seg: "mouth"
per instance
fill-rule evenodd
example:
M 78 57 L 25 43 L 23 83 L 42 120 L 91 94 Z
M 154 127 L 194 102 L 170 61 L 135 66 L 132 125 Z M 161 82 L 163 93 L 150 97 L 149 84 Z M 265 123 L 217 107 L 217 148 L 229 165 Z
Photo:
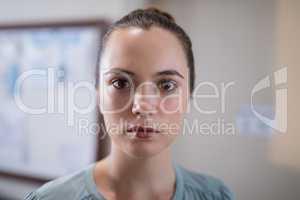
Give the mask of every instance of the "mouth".
M 133 134 L 134 137 L 140 139 L 148 139 L 150 138 L 155 134 L 159 133 L 160 131 L 155 129 L 151 127 L 135 126 L 128 128 L 127 131 L 128 132 L 132 134 Z

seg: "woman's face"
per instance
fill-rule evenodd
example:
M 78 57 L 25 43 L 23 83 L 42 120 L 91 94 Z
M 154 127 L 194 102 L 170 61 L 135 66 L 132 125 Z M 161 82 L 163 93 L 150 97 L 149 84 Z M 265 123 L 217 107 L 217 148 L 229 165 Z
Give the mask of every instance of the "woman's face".
M 147 157 L 155 155 L 167 148 L 181 131 L 183 116 L 186 111 L 189 97 L 189 71 L 187 65 L 187 61 L 182 47 L 179 41 L 174 34 L 164 29 L 153 26 L 147 30 L 135 27 L 114 30 L 109 37 L 102 55 L 100 67 L 100 86 L 99 90 L 100 104 L 100 108 L 104 118 L 106 129 L 111 138 L 113 148 L 117 148 L 122 151 L 131 156 L 138 157 Z

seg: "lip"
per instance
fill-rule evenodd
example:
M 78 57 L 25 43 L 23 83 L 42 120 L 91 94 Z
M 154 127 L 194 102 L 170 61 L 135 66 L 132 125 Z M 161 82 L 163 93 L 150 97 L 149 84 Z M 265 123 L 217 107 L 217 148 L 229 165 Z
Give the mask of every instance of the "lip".
M 156 133 L 161 132 L 151 127 L 135 126 L 132 127 L 130 127 L 126 130 L 129 132 L 154 132 Z
M 133 135 L 137 138 L 142 139 L 148 139 L 152 137 L 155 133 L 159 133 L 160 131 L 155 129 L 151 127 L 136 126 L 132 126 L 127 129 L 127 132 L 136 133 Z

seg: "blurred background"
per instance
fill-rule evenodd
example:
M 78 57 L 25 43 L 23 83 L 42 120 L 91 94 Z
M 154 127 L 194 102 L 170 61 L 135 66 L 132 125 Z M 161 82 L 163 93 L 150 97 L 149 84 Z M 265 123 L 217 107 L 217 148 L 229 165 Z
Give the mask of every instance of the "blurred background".
M 202 83 L 197 91 L 198 95 L 213 95 L 209 98 L 195 98 L 190 113 L 185 116 L 190 127 L 194 119 L 205 125 L 194 131 L 200 134 L 182 135 L 173 146 L 174 159 L 187 168 L 221 178 L 231 188 L 237 200 L 300 200 L 300 138 L 297 115 L 300 110 L 299 102 L 300 48 L 300 0 L 139 0 L 113 0 L 109 1 L 93 0 L 78 1 L 64 0 L 41 1 L 35 0 L 20 1 L 12 0 L 0 0 L 0 146 L 0 199 L 22 199 L 26 193 L 36 189 L 46 180 L 78 170 L 97 159 L 102 157 L 105 152 L 105 143 L 96 143 L 96 135 L 82 135 L 87 130 L 76 125 L 88 121 L 96 121 L 96 111 L 75 114 L 71 121 L 64 113 L 68 107 L 51 107 L 47 101 L 47 80 L 36 78 L 22 85 L 22 100 L 32 107 L 39 108 L 47 104 L 47 113 L 29 114 L 16 105 L 16 99 L 12 92 L 19 76 L 28 69 L 47 70 L 46 76 L 51 74 L 50 66 L 62 71 L 62 76 L 55 74 L 56 92 L 64 94 L 64 81 L 93 80 L 96 71 L 95 62 L 100 39 L 108 25 L 133 9 L 154 6 L 170 12 L 191 37 L 194 52 L 196 68 L 196 86 Z M 88 104 L 86 99 L 87 91 L 80 90 L 75 94 L 76 102 L 84 107 Z M 53 99 L 59 105 L 65 105 L 66 99 Z M 216 112 L 198 113 L 195 106 L 203 110 Z M 53 28 L 56 24 L 60 24 L 59 28 Z M 28 28 L 31 23 L 35 28 Z M 37 25 L 44 29 L 36 29 Z

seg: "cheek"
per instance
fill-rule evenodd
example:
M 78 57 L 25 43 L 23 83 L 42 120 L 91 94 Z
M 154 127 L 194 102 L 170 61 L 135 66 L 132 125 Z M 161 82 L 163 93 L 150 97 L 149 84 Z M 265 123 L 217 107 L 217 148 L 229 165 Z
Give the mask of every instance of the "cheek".
M 164 98 L 162 102 L 161 100 L 160 109 L 161 110 L 163 114 L 167 114 L 171 113 L 170 114 L 178 112 L 179 102 L 180 102 L 179 99 L 173 98 L 166 98 L 165 100 Z
M 112 139 L 113 138 L 119 138 L 119 136 L 123 135 L 123 130 L 124 130 L 122 117 L 121 115 L 111 114 L 104 114 L 104 120 L 106 131 Z
M 130 104 L 130 95 L 126 92 L 118 92 L 113 89 L 111 89 L 107 88 L 102 95 L 102 107 L 103 111 L 106 111 L 110 113 L 117 114 L 125 111 L 129 108 Z
M 177 96 L 172 96 L 163 98 L 160 102 L 159 107 L 160 112 L 164 115 L 179 115 L 183 114 L 186 110 L 186 102 L 181 95 L 175 95 Z
M 114 92 L 107 91 L 103 93 L 102 94 L 102 100 L 100 101 L 101 107 L 101 112 L 103 115 L 105 123 L 106 128 L 109 133 L 112 133 L 116 135 L 121 134 L 122 130 L 122 124 L 126 119 L 128 115 L 129 111 L 128 109 L 130 108 L 129 99 L 128 95 L 124 94 L 121 97 L 118 93 Z
M 166 98 L 163 99 L 160 104 L 160 111 L 161 119 L 162 119 L 161 123 L 165 123 L 167 127 L 165 128 L 169 131 L 167 131 L 171 136 L 171 137 L 176 135 L 180 133 L 182 124 L 182 122 L 187 105 L 187 101 L 185 101 L 183 97 L 185 95 L 181 95 L 181 96 Z

